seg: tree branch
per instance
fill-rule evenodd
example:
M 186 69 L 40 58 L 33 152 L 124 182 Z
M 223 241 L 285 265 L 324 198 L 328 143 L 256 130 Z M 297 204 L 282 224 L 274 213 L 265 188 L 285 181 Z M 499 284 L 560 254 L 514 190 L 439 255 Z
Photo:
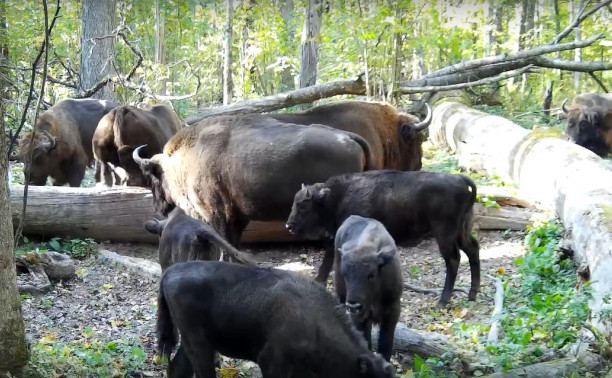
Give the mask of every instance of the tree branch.
M 28 109 L 30 105 L 32 99 L 32 95 L 34 88 L 36 72 L 36 68 L 46 47 L 47 39 L 50 35 L 57 19 L 61 8 L 60 5 L 60 0 L 57 0 L 57 8 L 51 23 L 49 27 L 45 31 L 46 37 L 41 46 L 39 51 L 32 64 L 31 72 L 32 72 L 29 90 L 27 99 L 24 108 L 21 119 L 20 124 L 13 136 L 10 142 L 8 150 L 8 156 L 10 160 L 10 158 L 13 148 L 25 123 L 26 118 Z M 45 16 L 48 17 L 46 10 L 45 11 Z M 45 9 L 46 7 L 46 3 L 44 3 Z
M 491 77 L 471 82 L 450 85 L 440 86 L 412 87 L 400 87 L 400 93 L 407 94 L 429 92 L 436 92 L 468 88 L 475 86 L 486 85 L 494 83 L 514 77 L 519 76 L 529 71 L 533 68 L 533 65 L 530 65 L 514 71 L 507 72 L 495 77 Z
M 593 73 L 595 72 L 589 72 L 590 77 L 601 87 L 604 92 L 605 93 L 609 93 L 608 89 L 607 88 L 603 82 Z
M 581 72 L 592 72 L 597 71 L 612 70 L 612 63 L 596 62 L 591 62 L 573 61 L 557 59 L 551 59 L 543 57 L 536 57 L 529 60 L 529 62 L 536 66 L 546 68 L 552 68 L 570 71 Z
M 570 34 L 574 28 L 581 24 L 584 20 L 603 7 L 608 7 L 612 2 L 612 0 L 605 0 L 600 3 L 596 4 L 592 9 L 585 13 L 584 12 L 588 3 L 582 8 L 577 18 L 560 33 L 554 38 L 550 45 L 555 45 L 559 43 L 559 42 Z
M 554 52 L 586 47 L 589 46 L 604 36 L 602 33 L 589 38 L 579 41 L 570 42 L 562 44 L 548 45 L 540 46 L 532 49 L 520 51 L 513 54 L 503 54 L 490 57 L 473 60 L 449 66 L 426 75 L 421 79 L 427 79 L 449 75 L 464 71 L 472 70 L 487 65 L 501 63 L 507 63 L 534 57 Z
M 323 84 L 307 87 L 284 93 L 264 97 L 260 99 L 240 101 L 231 105 L 208 109 L 186 119 L 186 124 L 192 124 L 209 117 L 218 115 L 241 114 L 245 114 L 261 112 L 268 112 L 304 103 L 309 103 L 320 99 L 343 94 L 350 94 L 361 95 L 365 93 L 365 85 L 360 75 L 358 78 L 349 80 L 341 80 Z

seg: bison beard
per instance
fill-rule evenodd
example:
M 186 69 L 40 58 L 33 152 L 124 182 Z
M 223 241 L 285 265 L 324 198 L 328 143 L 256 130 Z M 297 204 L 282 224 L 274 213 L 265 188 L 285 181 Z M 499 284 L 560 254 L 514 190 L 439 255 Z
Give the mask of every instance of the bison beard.
M 319 238 L 335 234 L 339 226 L 351 215 L 358 215 L 375 219 L 381 222 L 398 243 L 419 241 L 424 238 L 431 236 L 435 237 L 447 269 L 445 285 L 438 306 L 443 307 L 449 303 L 455 282 L 458 269 L 460 256 L 459 249 L 463 250 L 469 259 L 472 282 L 469 296 L 469 300 L 475 300 L 480 284 L 479 242 L 471 235 L 473 206 L 476 198 L 476 187 L 473 181 L 466 176 L 426 172 L 401 172 L 388 170 L 349 174 L 333 177 L 326 182 L 305 187 L 296 194 L 292 210 L 287 222 L 287 228 L 293 233 L 304 236 Z M 333 263 L 333 251 L 328 249 L 316 279 L 325 284 Z

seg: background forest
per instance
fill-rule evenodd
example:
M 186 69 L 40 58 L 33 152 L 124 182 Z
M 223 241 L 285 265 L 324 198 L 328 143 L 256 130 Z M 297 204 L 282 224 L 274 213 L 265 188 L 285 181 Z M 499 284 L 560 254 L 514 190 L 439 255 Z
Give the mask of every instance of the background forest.
M 115 22 L 126 38 L 114 36 L 113 57 L 107 63 L 111 72 L 127 75 L 137 58 L 130 46 L 141 52 L 143 60 L 131 78 L 131 90 L 115 83 L 115 100 L 121 103 L 135 103 L 155 96 L 159 99 L 172 99 L 176 111 L 184 118 L 200 109 L 223 103 L 224 42 L 231 36 L 231 72 L 233 92 L 228 102 L 259 97 L 292 90 L 300 86 L 301 46 L 308 41 L 303 34 L 305 15 L 310 4 L 306 1 L 233 1 L 232 12 L 224 1 L 157 0 L 153 1 L 107 1 L 116 11 Z M 590 1 L 529 0 L 517 1 L 399 1 L 329 0 L 311 1 L 315 17 L 321 16 L 320 37 L 313 38 L 318 44 L 317 84 L 352 78 L 364 72 L 368 97 L 397 102 L 400 84 L 454 63 L 549 44 Z M 554 104 L 583 91 L 603 91 L 596 78 L 607 88 L 612 85 L 612 74 L 605 71 L 591 74 L 539 68 L 538 74 L 529 74 L 495 85 L 468 90 L 477 103 L 502 106 L 505 110 L 523 112 L 541 104 L 546 88 L 554 81 Z M 43 40 L 44 13 L 40 1 L 5 1 L 6 37 L 14 102 L 8 110 L 9 123 L 13 129 L 25 104 L 30 74 L 29 68 Z M 86 89 L 79 76 L 81 70 L 82 2 L 65 0 L 51 35 L 48 68 L 49 83 L 44 100 L 49 103 L 75 95 L 75 88 Z M 608 62 L 612 53 L 609 39 L 603 38 L 587 48 L 553 53 L 549 57 L 575 61 Z M 567 40 L 587 38 L 599 33 L 611 33 L 612 10 L 608 4 L 607 9 L 596 13 L 584 21 Z M 50 19 L 57 4 L 49 3 Z

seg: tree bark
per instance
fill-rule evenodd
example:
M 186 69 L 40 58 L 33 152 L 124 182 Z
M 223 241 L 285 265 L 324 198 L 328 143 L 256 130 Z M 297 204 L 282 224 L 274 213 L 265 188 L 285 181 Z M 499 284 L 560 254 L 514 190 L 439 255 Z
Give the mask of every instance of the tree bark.
M 295 29 L 295 24 L 293 15 L 294 9 L 294 0 L 283 0 L 281 8 L 281 15 L 285 28 L 286 38 L 285 42 L 287 49 L 291 49 L 294 43 Z M 281 73 L 281 93 L 295 89 L 295 85 L 294 78 L 291 71 L 291 67 L 289 65 L 283 69 Z
M 160 0 L 155 0 L 155 57 L 154 62 L 157 64 L 166 64 L 165 45 L 165 21 L 163 13 L 160 7 Z M 167 86 L 166 85 L 166 80 L 162 79 L 161 87 L 160 92 L 162 95 L 166 95 Z
M 233 23 L 233 0 L 226 0 L 226 19 L 224 43 L 223 81 L 223 105 L 229 105 L 232 101 L 233 94 L 232 71 L 232 45 Z
M 116 27 L 116 0 L 83 0 L 82 5 L 82 33 L 81 56 L 81 89 L 85 91 L 93 86 L 104 78 L 110 76 L 112 72 L 112 61 L 114 54 L 114 37 L 112 34 Z M 103 88 L 91 97 L 108 100 L 113 100 L 113 95 L 110 83 L 107 83 Z
M 4 122 L 5 102 L 9 100 L 8 92 L 9 88 L 6 78 L 6 71 L 1 66 L 7 64 L 8 50 L 5 43 L 5 32 L 6 22 L 5 18 L 6 2 L 2 0 L 0 4 L 0 45 L 1 49 L 0 60 L 0 192 L 0 336 L 0 375 L 6 372 L 17 373 L 28 361 L 29 353 L 25 335 L 25 329 L 21 309 L 21 300 L 17 288 L 13 246 L 14 246 L 12 223 L 10 217 L 8 182 L 8 148 L 9 140 L 5 132 L 6 126 Z
M 573 6 L 572 15 L 572 22 L 576 20 L 580 16 L 580 12 L 584 7 L 584 0 L 578 0 L 578 4 L 576 4 L 576 0 L 570 0 L 570 6 L 574 5 Z M 579 92 L 581 83 L 581 72 L 574 72 L 574 89 Z M 578 62 L 582 62 L 582 50 L 577 48 L 574 52 L 574 61 Z M 581 26 L 579 25 L 574 29 L 575 33 L 575 41 L 580 42 L 582 38 L 581 35 Z
M 27 210 L 23 233 L 29 235 L 90 238 L 100 241 L 110 240 L 120 242 L 157 242 L 158 237 L 145 231 L 142 224 L 146 221 L 158 217 L 155 213 L 150 189 L 131 187 L 116 187 L 107 189 L 93 188 L 78 188 L 43 186 L 34 186 L 29 189 Z M 480 229 L 503 229 L 524 230 L 533 214 L 529 210 L 512 208 L 486 208 L 476 203 L 474 221 Z M 243 243 L 297 241 L 302 240 L 288 233 L 282 220 L 277 222 L 250 222 L 241 238 Z M 23 185 L 11 185 L 11 211 L 13 223 L 17 227 L 21 216 L 21 206 L 23 198 Z
M 305 16 L 305 21 L 302 36 L 300 78 L 299 87 L 303 88 L 315 85 L 317 80 L 317 70 L 319 51 L 319 45 L 322 15 L 322 0 L 309 0 Z
M 612 328 L 609 319 L 601 314 L 611 310 L 612 305 L 606 303 L 606 298 L 612 294 L 612 190 L 612 172 L 600 158 L 588 150 L 562 139 L 550 137 L 559 133 L 537 130 L 530 132 L 504 118 L 480 112 L 459 103 L 448 102 L 436 107 L 430 129 L 430 135 L 435 144 L 447 147 L 458 153 L 459 166 L 516 181 L 524 194 L 557 211 L 566 229 L 571 230 L 571 241 L 577 264 L 589 266 L 591 277 L 592 299 L 589 303 L 595 325 L 608 336 Z

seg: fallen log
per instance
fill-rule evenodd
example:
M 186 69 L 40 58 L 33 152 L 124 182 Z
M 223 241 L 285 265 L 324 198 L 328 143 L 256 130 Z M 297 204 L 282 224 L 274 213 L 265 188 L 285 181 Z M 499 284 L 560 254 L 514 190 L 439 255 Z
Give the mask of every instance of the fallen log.
M 457 153 L 459 165 L 465 168 L 515 181 L 525 195 L 556 211 L 566 228 L 571 231 L 571 240 L 577 265 L 588 265 L 590 270 L 593 296 L 589 304 L 595 326 L 609 336 L 612 324 L 601 317 L 601 312 L 612 310 L 612 305 L 605 303 L 605 299 L 612 294 L 612 170 L 595 154 L 581 147 L 555 136 L 558 132 L 539 130 L 529 131 L 504 118 L 487 114 L 455 102 L 446 102 L 436 107 L 430 129 L 430 137 L 435 144 L 449 148 Z
M 600 356 L 590 352 L 584 352 L 575 357 L 569 357 L 530 365 L 510 370 L 505 373 L 500 372 L 485 376 L 487 378 L 550 378 L 563 377 L 586 376 L 587 372 L 591 373 L 593 372 L 598 373 L 604 365 Z
M 22 232 L 26 235 L 35 235 L 51 237 L 91 238 L 98 241 L 158 243 L 158 237 L 144 230 L 143 223 L 148 220 L 160 217 L 155 214 L 151 193 L 149 189 L 134 187 L 93 188 L 79 188 L 44 186 L 31 186 L 29 190 L 25 224 Z M 501 229 L 524 230 L 531 216 L 529 212 L 518 209 L 503 209 L 485 208 L 477 204 L 475 221 L 480 229 Z M 243 234 L 242 242 L 247 243 L 274 242 L 293 242 L 305 241 L 287 232 L 284 222 L 250 222 Z M 23 198 L 23 185 L 11 185 L 10 192 L 12 218 L 14 227 L 18 226 L 21 216 L 21 209 Z
M 444 335 L 433 333 L 421 332 L 411 329 L 401 322 L 397 324 L 395 332 L 394 349 L 395 353 L 406 353 L 419 356 L 425 359 L 431 357 L 439 357 L 448 352 L 454 352 L 455 348 L 448 341 Z M 373 326 L 372 331 L 372 341 L 378 340 L 379 332 L 378 326 Z M 372 342 L 374 348 L 377 349 L 377 342 Z
M 300 104 L 313 102 L 319 99 L 348 94 L 358 95 L 365 94 L 366 89 L 365 84 L 360 75 L 355 79 L 334 81 L 330 83 L 316 85 L 284 93 L 269 96 L 258 99 L 240 101 L 230 105 L 217 107 L 204 110 L 193 116 L 187 118 L 185 122 L 190 125 L 209 117 L 221 115 L 244 114 L 268 112 Z
M 27 272 L 30 274 L 26 280 L 21 274 L 17 277 L 19 294 L 42 294 L 48 292 L 51 288 L 51 281 L 56 281 L 70 279 L 76 274 L 76 267 L 69 256 L 57 252 L 37 253 L 32 252 L 15 258 L 16 265 L 19 272 Z

